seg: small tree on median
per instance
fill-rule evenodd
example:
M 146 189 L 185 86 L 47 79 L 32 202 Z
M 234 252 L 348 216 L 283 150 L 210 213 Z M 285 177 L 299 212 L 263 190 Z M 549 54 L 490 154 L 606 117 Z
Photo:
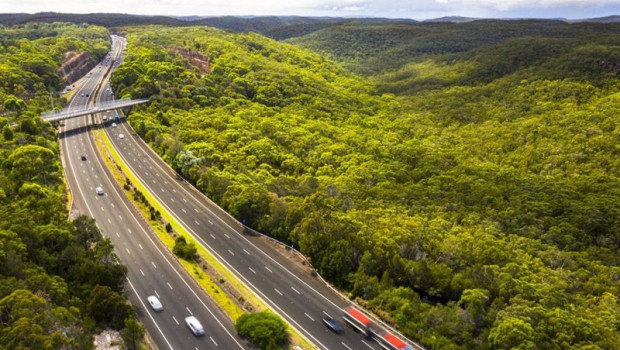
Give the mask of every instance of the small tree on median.
M 240 336 L 250 339 L 251 342 L 260 349 L 265 350 L 276 350 L 281 348 L 288 343 L 288 337 L 286 332 L 287 327 L 284 321 L 280 317 L 270 312 L 266 311 L 258 313 L 247 313 L 241 316 L 236 322 L 235 327 Z
M 180 236 L 175 239 L 175 244 L 173 249 L 173 253 L 183 259 L 188 260 L 192 260 L 197 251 L 197 249 L 194 243 L 190 243 L 188 244 L 184 236 Z

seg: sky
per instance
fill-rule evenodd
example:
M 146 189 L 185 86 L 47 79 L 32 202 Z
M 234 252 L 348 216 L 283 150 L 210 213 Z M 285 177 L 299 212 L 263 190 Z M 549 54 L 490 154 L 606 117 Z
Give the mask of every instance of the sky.
M 310 16 L 410 18 L 418 20 L 448 16 L 461 16 L 481 18 L 563 18 L 574 19 L 599 17 L 611 15 L 620 15 L 620 0 L 0 0 L 0 13 L 32 13 L 49 11 L 68 13 L 123 13 L 148 15 L 199 16 L 243 15 L 291 15 Z

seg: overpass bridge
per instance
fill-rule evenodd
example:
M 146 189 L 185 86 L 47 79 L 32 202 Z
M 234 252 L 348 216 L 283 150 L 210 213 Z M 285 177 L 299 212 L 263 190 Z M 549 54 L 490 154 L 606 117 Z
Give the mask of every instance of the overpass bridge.
M 42 119 L 49 122 L 59 121 L 63 120 L 87 115 L 97 113 L 123 108 L 145 103 L 149 101 L 148 99 L 139 99 L 135 100 L 127 99 L 122 99 L 110 101 L 102 102 L 96 105 L 90 106 L 69 107 L 61 110 L 57 110 L 41 114 Z

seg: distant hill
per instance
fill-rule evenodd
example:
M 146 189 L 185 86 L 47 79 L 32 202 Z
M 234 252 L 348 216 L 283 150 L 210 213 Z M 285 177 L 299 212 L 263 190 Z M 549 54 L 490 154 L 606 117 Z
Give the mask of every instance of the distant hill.
M 588 22 L 605 23 L 620 23 L 620 15 L 612 15 L 608 16 L 581 20 L 582 21 Z
M 477 18 L 458 16 L 446 16 L 442 17 L 424 20 L 423 22 L 443 22 L 462 23 L 474 21 L 479 19 L 481 18 Z
M 271 16 L 249 17 L 226 16 L 220 17 L 209 17 L 191 22 L 191 25 L 204 25 L 237 32 L 250 32 L 265 33 L 273 30 L 277 28 L 282 28 L 292 26 L 304 26 L 321 23 L 322 24 L 336 23 L 344 21 L 344 18 L 330 17 L 310 17 L 288 16 Z
M 132 25 L 136 25 L 155 24 L 171 26 L 178 26 L 187 25 L 187 22 L 165 16 L 150 16 L 136 15 L 103 13 L 81 14 L 72 14 L 49 12 L 42 12 L 34 14 L 0 14 L 0 24 L 7 26 L 29 23 L 30 22 L 68 22 L 77 24 L 86 23 L 108 27 L 112 27 Z
M 527 37 L 570 38 L 577 36 L 590 36 L 611 35 L 620 32 L 620 27 L 613 23 L 569 23 L 557 20 L 501 20 L 485 19 L 461 23 L 444 22 L 436 23 L 366 23 L 359 21 L 353 21 L 323 28 L 302 36 L 289 37 L 288 41 L 315 51 L 344 63 L 346 67 L 359 73 L 372 74 L 393 70 L 413 61 L 423 59 L 431 55 L 447 55 L 469 51 L 483 46 L 494 45 L 510 38 Z
M 0 25 L 10 26 L 32 22 L 69 22 L 78 24 L 85 23 L 110 27 L 137 25 L 146 25 L 150 24 L 172 26 L 209 26 L 225 30 L 244 33 L 251 32 L 260 33 L 279 40 L 305 35 L 321 29 L 347 22 L 355 22 L 369 24 L 411 24 L 419 22 L 411 19 L 373 18 L 359 18 L 355 19 L 339 17 L 314 17 L 292 16 L 219 16 L 215 17 L 194 15 L 190 16 L 151 16 L 110 13 L 74 14 L 47 12 L 32 14 L 23 13 L 15 14 L 0 14 Z
M 199 16 L 193 15 L 195 16 L 169 16 L 171 17 L 179 20 L 186 21 L 195 21 L 207 18 L 207 16 Z

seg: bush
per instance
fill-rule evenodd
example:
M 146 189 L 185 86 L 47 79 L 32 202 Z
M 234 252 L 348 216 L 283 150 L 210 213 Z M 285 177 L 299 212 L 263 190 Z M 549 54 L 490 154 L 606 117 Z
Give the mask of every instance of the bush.
M 249 339 L 254 345 L 263 350 L 274 350 L 279 349 L 288 343 L 288 337 L 286 331 L 287 327 L 284 321 L 278 316 L 270 312 L 266 311 L 265 312 L 244 314 L 236 322 L 235 327 L 239 335 Z
M 197 251 L 197 249 L 194 243 L 190 243 L 188 244 L 184 236 L 180 236 L 175 239 L 175 245 L 173 249 L 173 253 L 179 257 L 186 260 L 192 260 Z

